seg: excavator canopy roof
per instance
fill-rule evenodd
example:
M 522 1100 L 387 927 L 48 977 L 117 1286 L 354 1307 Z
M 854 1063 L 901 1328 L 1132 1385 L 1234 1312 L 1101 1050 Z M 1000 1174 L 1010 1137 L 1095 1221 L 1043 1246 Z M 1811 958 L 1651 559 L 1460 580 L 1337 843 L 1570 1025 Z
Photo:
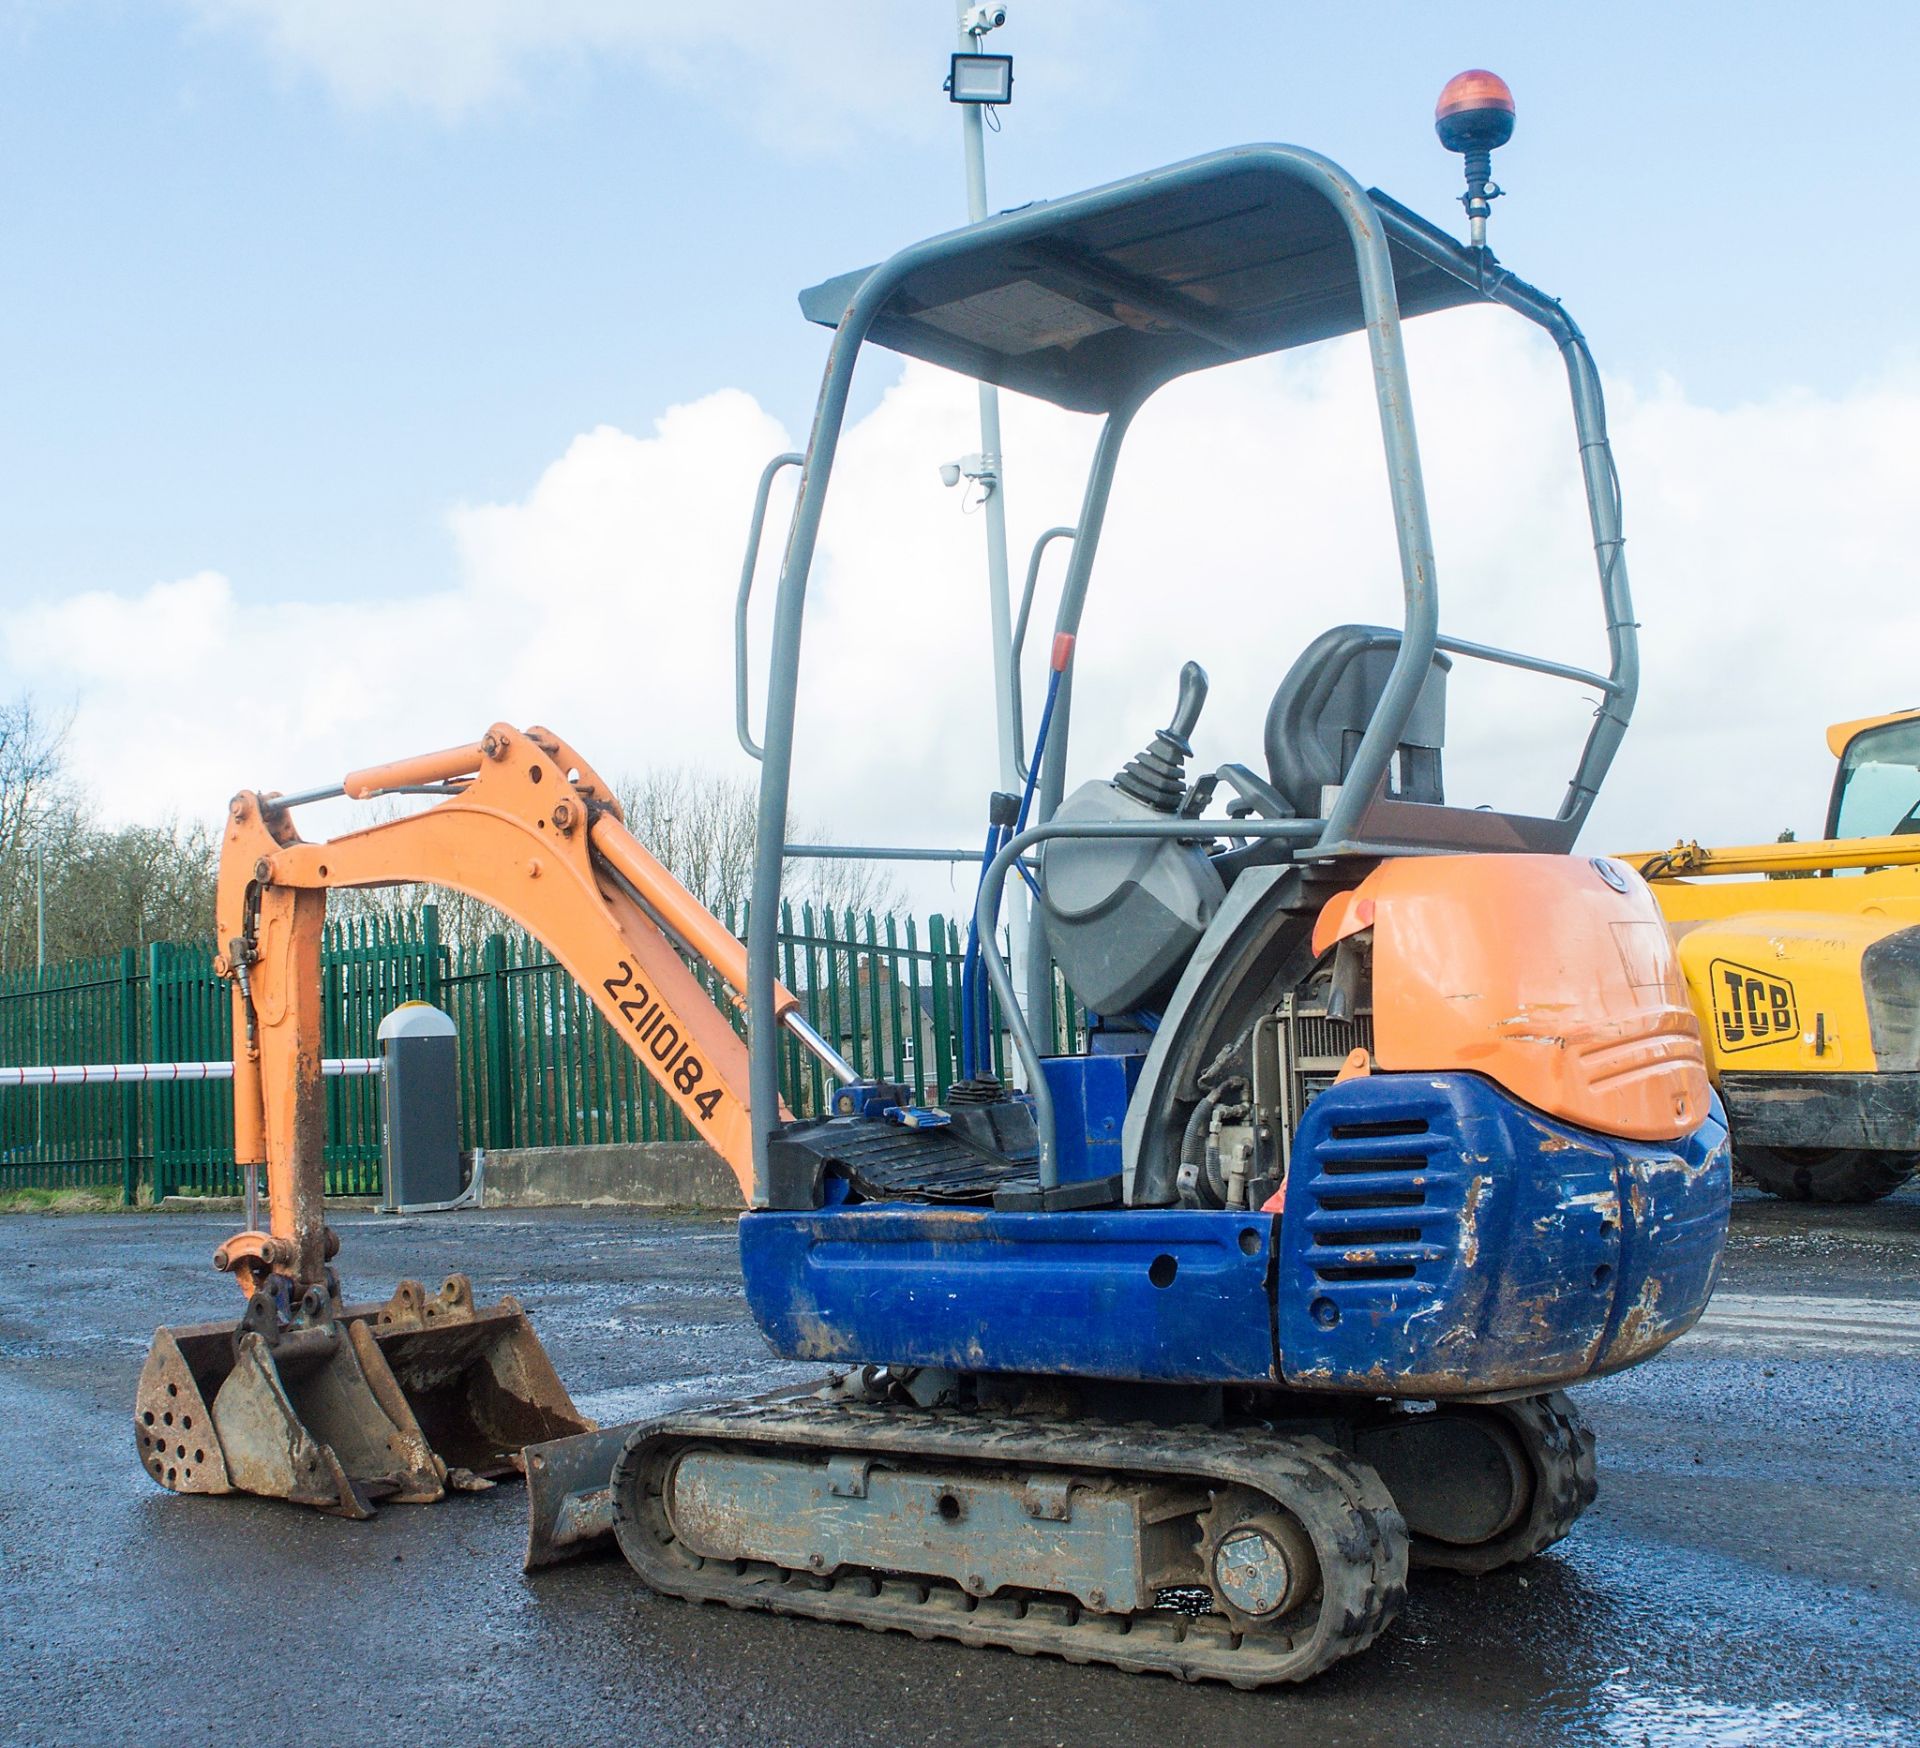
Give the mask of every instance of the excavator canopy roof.
M 1021 208 L 915 246 L 888 265 L 902 276 L 871 324 L 869 338 L 891 349 L 1078 411 L 1102 412 L 1134 403 L 1181 374 L 1357 331 L 1364 325 L 1358 264 L 1345 217 L 1323 189 L 1303 179 L 1277 148 L 1251 146 L 1221 152 L 1081 194 Z M 1481 300 L 1476 256 L 1382 193 L 1359 202 L 1363 221 L 1385 225 L 1401 314 L 1414 315 Z M 837 277 L 800 294 L 801 311 L 812 321 L 836 328 L 874 267 Z

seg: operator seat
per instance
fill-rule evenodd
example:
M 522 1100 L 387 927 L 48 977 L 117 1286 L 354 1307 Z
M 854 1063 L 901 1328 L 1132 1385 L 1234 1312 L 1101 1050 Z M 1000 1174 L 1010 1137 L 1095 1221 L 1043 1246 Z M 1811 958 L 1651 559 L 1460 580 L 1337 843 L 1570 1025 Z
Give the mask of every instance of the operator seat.
M 1402 640 L 1399 630 L 1367 625 L 1341 625 L 1324 632 L 1300 654 L 1274 694 L 1265 722 L 1265 755 L 1272 784 L 1301 817 L 1321 817 L 1323 789 L 1343 783 L 1385 688 Z M 1441 753 L 1444 741 L 1446 678 L 1452 664 L 1446 653 L 1435 651 L 1427 678 L 1417 697 L 1388 773 L 1388 793 L 1400 800 L 1437 804 L 1443 803 Z

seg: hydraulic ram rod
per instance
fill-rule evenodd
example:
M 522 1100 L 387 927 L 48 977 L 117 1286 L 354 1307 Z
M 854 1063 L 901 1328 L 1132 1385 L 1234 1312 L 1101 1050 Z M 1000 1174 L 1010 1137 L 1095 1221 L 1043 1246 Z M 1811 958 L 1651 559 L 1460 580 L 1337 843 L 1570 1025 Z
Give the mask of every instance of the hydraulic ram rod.
M 682 951 L 711 965 L 736 996 L 744 998 L 746 983 L 745 947 L 618 821 L 603 815 L 592 827 L 592 842 L 602 867 Z M 860 1080 L 859 1071 L 803 1017 L 798 998 L 776 985 L 776 1019 L 844 1085 Z
M 191 1082 L 231 1080 L 235 1071 L 232 1060 L 211 1062 L 56 1065 L 0 1067 L 0 1088 L 109 1084 Z M 352 1078 L 380 1074 L 384 1060 L 377 1058 L 326 1059 L 322 1063 L 323 1076 Z

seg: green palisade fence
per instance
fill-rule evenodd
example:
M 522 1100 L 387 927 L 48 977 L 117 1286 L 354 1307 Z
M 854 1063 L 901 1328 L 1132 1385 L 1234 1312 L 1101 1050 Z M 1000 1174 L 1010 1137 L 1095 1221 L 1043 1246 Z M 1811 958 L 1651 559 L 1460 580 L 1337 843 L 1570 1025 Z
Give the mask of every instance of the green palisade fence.
M 0 1058 L 9 1064 L 108 1062 L 145 1059 L 148 1039 L 140 956 L 129 951 L 0 977 Z M 119 1189 L 130 1201 L 146 1161 L 138 1087 L 63 1087 L 0 1090 L 0 1189 L 30 1184 L 53 1188 Z
M 447 958 L 439 942 L 437 907 L 428 904 L 402 926 L 387 918 L 356 919 L 329 929 L 322 962 L 324 1011 L 322 1049 L 328 1059 L 379 1055 L 378 1028 L 384 1017 L 405 1000 L 441 1003 Z M 326 1082 L 328 1190 L 334 1194 L 377 1194 L 381 1187 L 381 1134 L 378 1081 L 364 1077 Z
M 328 926 L 323 957 L 326 1056 L 375 1056 L 379 1022 L 403 1000 L 425 999 L 450 1011 L 459 1030 L 463 1144 L 491 1149 L 688 1140 L 691 1129 L 570 977 L 527 935 L 493 935 L 471 950 L 442 943 L 434 905 L 405 918 L 351 919 Z M 904 1083 L 916 1099 L 936 1103 L 959 1076 L 959 990 L 965 936 L 951 921 L 785 906 L 782 912 L 780 980 L 800 997 L 809 1021 L 863 1072 Z M 131 1203 L 144 1180 L 153 1196 L 237 1194 L 227 1082 L 0 1090 L 0 1191 L 27 1186 L 116 1189 Z M 221 1060 L 231 1055 L 231 998 L 206 945 L 163 943 L 95 960 L 0 976 L 0 1064 Z M 380 1134 L 376 1081 L 332 1079 L 326 1084 L 328 1193 L 369 1195 L 379 1190 Z M 831 1090 L 821 1066 L 791 1041 L 782 1056 L 783 1098 L 797 1115 L 823 1113 Z M 1037 1017 L 1039 1035 L 1069 1050 L 1081 1047 L 1086 1017 L 1056 978 L 1051 1011 Z M 742 1017 L 708 972 L 701 979 L 737 1026 Z M 1006 1074 L 1005 1041 L 996 1017 L 994 1071 Z M 727 927 L 744 936 L 745 916 L 728 913 Z
M 156 1085 L 149 1089 L 152 1140 L 151 1177 L 157 1193 L 203 1195 L 232 1193 L 234 1185 L 232 1137 L 232 1088 L 228 1082 Z M 212 948 L 190 944 L 159 943 L 149 950 L 148 1010 L 154 1060 L 195 1061 L 225 1060 L 231 1054 L 231 999 L 228 985 L 214 975 Z

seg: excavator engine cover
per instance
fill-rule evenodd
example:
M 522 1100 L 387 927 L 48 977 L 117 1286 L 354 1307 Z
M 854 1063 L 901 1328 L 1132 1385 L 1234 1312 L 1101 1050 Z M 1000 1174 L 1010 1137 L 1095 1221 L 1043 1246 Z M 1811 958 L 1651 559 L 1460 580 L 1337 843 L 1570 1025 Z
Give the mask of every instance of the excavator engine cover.
M 341 1306 L 316 1288 L 284 1319 L 272 1294 L 256 1291 L 240 1320 L 157 1330 L 136 1393 L 135 1432 L 141 1461 L 159 1484 L 182 1493 L 248 1492 L 354 1517 L 370 1517 L 377 1499 L 430 1504 L 452 1490 L 477 1490 L 518 1469 L 523 1446 L 594 1429 L 575 1408 L 521 1307 L 509 1295 L 487 1309 L 476 1308 L 467 1278 L 455 1275 L 431 1298 L 415 1282 L 403 1282 L 387 1303 Z

